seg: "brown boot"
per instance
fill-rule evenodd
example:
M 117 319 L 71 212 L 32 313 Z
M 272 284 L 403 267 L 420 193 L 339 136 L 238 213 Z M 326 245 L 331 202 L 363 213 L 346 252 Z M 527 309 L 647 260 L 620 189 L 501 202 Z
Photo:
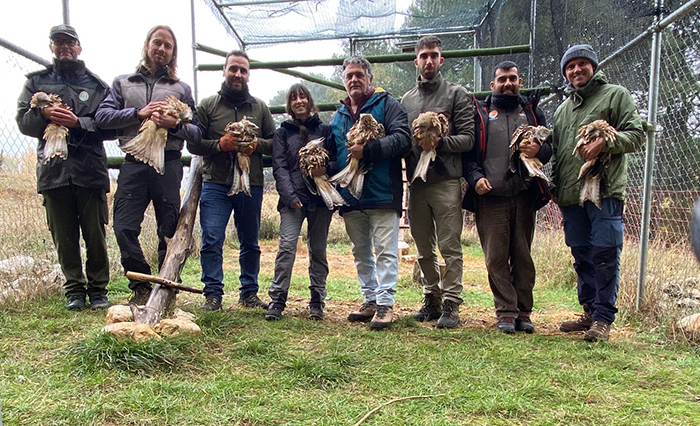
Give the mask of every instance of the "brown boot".
M 387 328 L 391 325 L 393 317 L 393 311 L 392 306 L 381 305 L 377 305 L 376 312 L 370 324 L 370 329 L 375 330 L 379 330 Z
M 588 305 L 583 305 L 584 313 L 577 320 L 564 322 L 560 326 L 560 331 L 567 333 L 574 332 L 584 332 L 590 329 L 593 323 L 592 314 Z
M 348 321 L 355 322 L 366 322 L 371 320 L 374 316 L 377 309 L 376 301 L 364 302 L 359 309 L 350 313 L 348 316 Z
M 610 324 L 604 321 L 595 320 L 589 330 L 585 333 L 584 340 L 589 342 L 604 341 L 609 340 L 610 328 Z

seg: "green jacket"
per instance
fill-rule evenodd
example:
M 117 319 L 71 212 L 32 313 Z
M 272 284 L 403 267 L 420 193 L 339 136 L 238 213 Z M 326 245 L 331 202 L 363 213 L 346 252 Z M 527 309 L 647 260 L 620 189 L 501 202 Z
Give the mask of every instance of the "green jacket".
M 601 190 L 603 198 L 611 197 L 621 200 L 625 199 L 627 180 L 627 167 L 625 154 L 637 151 L 645 141 L 643 122 L 631 95 L 624 87 L 607 83 L 602 72 L 596 72 L 586 86 L 575 90 L 571 94 L 557 109 L 554 115 L 552 139 L 553 155 L 552 159 L 554 188 L 553 193 L 555 202 L 561 206 L 565 206 L 579 204 L 580 183 L 571 187 L 576 180 L 583 162 L 579 155 L 573 153 L 580 127 L 599 119 L 604 119 L 618 131 L 615 142 L 606 142 L 602 151 L 611 153 L 610 165 L 604 173 L 603 180 L 604 184 Z
M 449 179 L 459 179 L 462 175 L 462 153 L 471 150 L 474 145 L 474 123 L 473 102 L 466 89 L 459 85 L 444 80 L 439 73 L 433 80 L 424 81 L 419 77 L 416 86 L 404 95 L 401 102 L 406 109 L 408 116 L 408 125 L 412 128 L 412 123 L 422 112 L 431 111 L 445 114 L 450 124 L 450 130 L 449 135 L 443 137 L 436 151 L 443 167 L 432 164 L 427 173 L 428 184 Z M 407 175 L 409 179 L 413 177 L 422 149 L 414 144 L 406 159 Z M 421 185 L 422 181 L 418 179 L 415 184 Z
M 262 155 L 272 155 L 272 141 L 275 131 L 275 124 L 268 107 L 262 100 L 248 95 L 247 99 L 240 105 L 234 106 L 220 94 L 216 94 L 201 101 L 196 109 L 197 113 L 198 123 L 202 133 L 201 141 L 187 141 L 187 148 L 190 153 L 203 156 L 203 182 L 231 185 L 233 177 L 232 170 L 235 152 L 221 152 L 218 141 L 225 134 L 224 129 L 229 122 L 239 121 L 245 117 L 260 128 L 258 137 L 259 145 L 251 156 L 250 173 L 250 185 L 261 187 L 264 183 Z

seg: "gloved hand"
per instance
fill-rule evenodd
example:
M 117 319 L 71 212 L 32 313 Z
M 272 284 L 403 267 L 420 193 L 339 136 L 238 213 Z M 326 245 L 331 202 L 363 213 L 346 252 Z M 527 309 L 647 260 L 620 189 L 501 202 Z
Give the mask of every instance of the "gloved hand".
M 227 133 L 219 139 L 219 146 L 222 151 L 237 151 L 239 148 L 239 138 L 232 133 Z
M 250 156 L 254 152 L 258 145 L 258 140 L 256 137 L 253 141 L 249 142 L 244 142 L 239 144 L 239 152 L 243 154 L 243 155 Z

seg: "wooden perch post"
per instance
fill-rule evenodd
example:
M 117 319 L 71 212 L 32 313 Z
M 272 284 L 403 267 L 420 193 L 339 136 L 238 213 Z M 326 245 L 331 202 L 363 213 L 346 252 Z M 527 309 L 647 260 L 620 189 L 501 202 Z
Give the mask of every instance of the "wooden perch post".
M 202 159 L 198 156 L 194 156 L 191 162 L 187 187 L 182 201 L 179 220 L 174 236 L 167 241 L 166 255 L 158 276 L 165 280 L 155 284 L 146 306 L 132 306 L 135 322 L 145 324 L 152 327 L 160 321 L 163 313 L 175 300 L 176 290 L 166 283 L 171 282 L 177 282 L 186 259 L 195 247 L 193 235 L 193 230 L 202 187 Z

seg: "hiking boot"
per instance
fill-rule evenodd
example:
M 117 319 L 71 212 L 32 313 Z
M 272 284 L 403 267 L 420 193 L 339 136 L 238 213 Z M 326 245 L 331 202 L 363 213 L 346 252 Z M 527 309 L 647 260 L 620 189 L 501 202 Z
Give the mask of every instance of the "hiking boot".
M 211 312 L 216 311 L 221 309 L 222 305 L 222 299 L 218 297 L 207 297 L 204 304 L 200 306 L 200 310 L 205 311 Z
M 593 323 L 592 314 L 590 310 L 587 305 L 583 305 L 584 313 L 577 320 L 564 322 L 560 326 L 560 331 L 567 333 L 574 332 L 584 332 L 590 329 Z
M 447 328 L 451 329 L 456 327 L 460 323 L 459 316 L 459 306 L 456 302 L 449 300 L 445 300 L 442 307 L 442 314 L 439 318 L 437 322 L 437 328 L 444 329 L 442 328 Z
M 611 324 L 600 320 L 595 320 L 584 336 L 584 340 L 589 342 L 604 341 L 609 340 L 610 328 Z
M 512 317 L 502 317 L 498 319 L 496 326 L 497 330 L 506 334 L 515 334 L 515 319 Z
M 309 306 L 309 319 L 319 321 L 323 320 L 324 316 L 323 307 L 319 306 Z
M 515 319 L 515 330 L 524 332 L 528 334 L 534 333 L 535 328 L 529 316 L 520 316 Z
M 348 321 L 355 322 L 366 322 L 372 320 L 375 314 L 377 309 L 377 305 L 375 301 L 367 302 L 362 304 L 359 310 L 351 312 L 348 316 Z
M 132 305 L 141 306 L 146 305 L 150 297 L 151 289 L 147 287 L 138 287 L 134 290 L 134 294 L 127 304 Z
M 392 306 L 382 305 L 377 305 L 375 313 L 370 324 L 370 329 L 375 330 L 379 330 L 387 328 L 391 326 L 393 315 L 393 311 Z
M 74 294 L 67 297 L 66 309 L 73 311 L 78 311 L 86 309 L 86 300 L 84 294 Z
M 98 296 L 90 297 L 90 308 L 93 310 L 101 310 L 108 309 L 111 305 L 106 295 L 100 295 L 102 296 Z
M 423 305 L 418 312 L 414 313 L 413 316 L 417 321 L 422 322 L 431 320 L 435 320 L 441 317 L 442 313 L 441 300 L 441 296 L 437 294 L 424 294 Z
M 239 298 L 238 303 L 244 307 L 249 308 L 257 308 L 268 309 L 269 305 L 261 300 L 255 293 L 245 298 Z
M 280 306 L 270 304 L 267 310 L 267 312 L 265 316 L 265 319 L 269 321 L 273 321 L 280 320 L 282 316 L 282 314 L 283 308 L 279 307 Z

